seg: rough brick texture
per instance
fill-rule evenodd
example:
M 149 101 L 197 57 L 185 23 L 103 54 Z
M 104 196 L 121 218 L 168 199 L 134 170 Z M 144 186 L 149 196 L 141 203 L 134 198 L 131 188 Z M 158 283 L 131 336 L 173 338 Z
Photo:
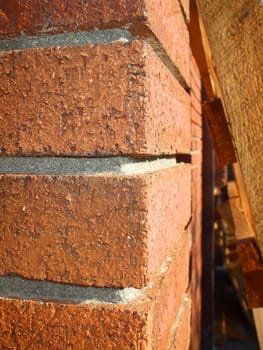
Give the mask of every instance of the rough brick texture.
M 87 1 L 43 0 L 0 0 L 0 163 L 5 164 L 3 157 L 12 157 L 9 170 L 15 174 L 4 171 L 0 178 L 0 350 L 80 350 L 84 349 L 113 350 L 189 350 L 190 330 L 196 339 L 200 314 L 200 279 L 201 195 L 202 127 L 200 97 L 201 86 L 197 66 L 191 57 L 187 24 L 189 17 L 189 0 L 91 0 Z M 106 173 L 99 172 L 105 165 L 99 157 L 106 156 L 112 166 L 112 156 L 132 156 L 126 160 L 131 165 L 139 155 L 143 167 L 153 156 L 168 155 L 174 157 L 171 163 L 160 170 L 151 167 L 135 172 L 113 167 Z M 73 173 L 69 172 L 68 156 L 85 162 L 87 157 L 98 157 L 98 168 L 86 175 L 86 168 L 77 167 Z M 67 170 L 53 174 L 49 167 L 56 167 L 53 157 L 58 157 Z M 171 166 L 177 153 L 179 159 L 189 159 L 191 154 L 192 165 L 182 164 Z M 128 300 L 111 298 L 115 292 L 128 294 Z M 190 253 L 192 257 L 193 271 L 189 271 Z M 191 318 L 191 296 L 194 312 Z M 70 294 L 63 298 L 65 288 Z M 13 295 L 13 285 L 19 286 Z M 20 169 L 28 171 L 24 176 Z
M 190 341 L 191 325 L 191 299 L 186 296 L 185 300 L 182 304 L 178 314 L 170 336 L 168 346 L 168 350 L 189 350 Z
M 152 349 L 162 349 L 166 350 L 168 345 L 171 328 L 173 325 L 175 316 L 177 315 L 184 299 L 184 294 L 188 287 L 189 281 L 189 269 L 191 238 L 187 230 L 177 239 L 176 249 L 174 253 L 170 252 L 170 253 L 166 260 L 166 263 L 162 265 L 160 271 L 163 276 L 162 281 L 161 279 L 158 286 L 156 283 L 155 292 L 150 296 L 155 302 L 152 314 L 153 320 L 152 325 L 153 333 L 159 335 L 156 339 L 156 344 Z M 171 268 L 168 268 L 170 264 Z
M 127 44 L 115 43 L 106 45 L 32 49 L 2 53 L 0 69 L 1 82 L 0 95 L 0 147 L 1 155 L 88 155 L 133 154 L 188 153 L 190 149 L 190 101 L 188 95 L 146 42 L 136 40 Z
M 81 0 L 65 2 L 64 0 L 52 0 L 47 2 L 43 0 L 13 0 L 11 3 L 4 0 L 0 0 L 0 36 L 5 37 L 17 36 L 22 33 L 31 34 L 55 33 L 69 31 L 87 30 L 97 28 L 118 28 L 128 25 L 134 27 L 135 32 L 144 32 L 141 26 L 148 26 L 159 40 L 170 57 L 174 61 L 181 71 L 186 80 L 189 81 L 189 61 L 190 57 L 189 44 L 189 36 L 178 1 L 170 0 L 95 0 L 84 2 Z
M 129 286 L 140 287 L 146 284 L 159 267 L 167 253 L 167 249 L 173 245 L 179 233 L 186 225 L 190 217 L 190 167 L 186 165 L 178 165 L 172 168 L 139 176 L 112 175 L 90 176 L 4 175 L 0 177 L 1 188 L 0 207 L 2 212 L 0 219 L 1 232 L 0 247 L 1 253 L 0 275 L 16 274 L 29 278 L 87 285 L 106 286 Z
M 176 250 L 169 257 L 152 285 L 142 290 L 142 295 L 127 304 L 108 304 L 94 303 L 90 304 L 80 303 L 76 304 L 68 303 L 61 303 L 53 301 L 7 298 L 1 293 L 0 300 L 0 344 L 2 349 L 16 350 L 14 349 L 41 350 L 51 348 L 55 350 L 71 349 L 75 350 L 86 349 L 108 349 L 163 350 L 167 349 L 169 336 L 175 315 L 178 314 L 187 284 L 187 280 L 189 257 L 189 236 L 188 232 L 183 232 L 178 241 Z

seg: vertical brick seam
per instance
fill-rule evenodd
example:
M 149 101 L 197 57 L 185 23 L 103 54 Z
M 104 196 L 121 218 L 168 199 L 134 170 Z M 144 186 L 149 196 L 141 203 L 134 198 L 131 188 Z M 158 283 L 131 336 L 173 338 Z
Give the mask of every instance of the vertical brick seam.
M 197 65 L 193 56 L 192 55 L 190 72 L 191 87 L 191 107 L 192 141 L 192 199 L 192 218 L 191 227 L 193 242 L 191 256 L 192 261 L 191 284 L 190 291 L 192 298 L 191 332 L 191 341 L 190 350 L 200 350 L 201 330 L 201 284 L 202 262 L 201 244 L 202 226 L 202 222 L 201 218 L 202 212 L 202 134 L 201 96 L 201 81 L 199 71 Z

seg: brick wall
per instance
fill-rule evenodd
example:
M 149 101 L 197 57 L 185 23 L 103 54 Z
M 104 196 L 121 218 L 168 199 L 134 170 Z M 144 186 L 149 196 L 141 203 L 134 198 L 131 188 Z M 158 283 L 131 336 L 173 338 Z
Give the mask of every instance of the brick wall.
M 95 349 L 136 349 L 140 350 L 189 349 L 191 339 L 198 343 L 195 332 L 199 331 L 200 305 L 201 166 L 202 134 L 200 114 L 200 80 L 197 67 L 191 54 L 186 23 L 189 16 L 189 1 L 155 0 L 44 1 L 28 0 L 8 2 L 0 0 L 0 211 L 0 349 L 52 349 L 56 350 Z M 191 155 L 192 165 L 182 161 L 182 155 Z
M 192 221 L 191 225 L 192 235 L 192 253 L 191 257 L 192 261 L 191 272 L 191 286 L 192 308 L 192 315 L 191 326 L 192 330 L 191 343 L 191 350 L 199 350 L 201 345 L 201 310 L 202 306 L 201 291 L 202 256 L 201 242 L 202 228 L 202 145 L 202 126 L 201 103 L 201 83 L 199 71 L 193 56 L 191 60 L 190 76 L 191 80 L 191 117 L 192 141 L 191 145 L 192 161 L 192 181 L 191 185 L 192 197 Z

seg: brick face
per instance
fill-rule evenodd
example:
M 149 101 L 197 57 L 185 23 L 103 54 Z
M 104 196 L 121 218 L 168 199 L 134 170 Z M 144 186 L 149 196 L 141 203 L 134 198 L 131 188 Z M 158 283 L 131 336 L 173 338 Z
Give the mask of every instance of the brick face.
M 146 12 L 146 16 L 148 16 L 148 24 L 150 28 L 157 37 L 172 60 L 176 64 L 187 83 L 190 84 L 190 58 L 189 35 L 178 0 L 147 0 L 145 2 Z
M 191 206 L 190 202 L 191 194 L 190 182 L 191 172 L 190 166 L 186 165 L 183 165 L 181 170 L 178 169 L 177 176 L 172 176 L 172 170 L 166 169 L 161 176 L 156 176 L 151 178 L 151 183 L 150 190 L 147 197 L 149 212 L 149 229 L 152 234 L 148 236 L 149 258 L 149 265 L 154 269 L 151 271 L 154 271 L 161 257 L 165 256 L 168 247 L 172 247 L 175 238 L 181 230 L 185 228 L 190 219 L 191 213 Z M 161 222 L 165 222 L 165 225 L 160 225 Z
M 191 328 L 191 299 L 186 296 L 187 299 L 186 299 L 184 303 L 182 303 L 181 308 L 178 315 L 177 316 L 174 326 L 170 335 L 169 341 L 168 350 L 189 350 L 189 344 Z
M 178 1 L 168 0 L 163 1 L 159 0 L 114 0 L 108 1 L 104 0 L 83 2 L 79 0 L 67 2 L 63 0 L 52 0 L 47 2 L 34 0 L 14 0 L 11 5 L 4 0 L 0 0 L 0 8 L 2 15 L 0 18 L 0 36 L 5 37 L 17 36 L 23 33 L 30 34 L 57 33 L 67 31 L 71 31 L 88 30 L 96 28 L 102 28 L 123 27 L 128 24 L 134 32 L 144 35 L 145 31 L 142 27 L 147 25 L 158 39 L 171 58 L 179 68 L 187 82 L 189 82 L 189 62 L 190 58 L 189 41 L 189 36 Z
M 170 269 L 167 273 L 168 278 L 167 278 L 163 288 L 158 291 L 156 299 L 158 307 L 155 306 L 153 310 L 153 327 L 154 333 L 158 334 L 157 349 L 167 349 L 172 326 L 174 322 L 175 315 L 178 315 L 180 307 L 183 303 L 184 295 L 189 283 L 189 260 L 191 241 L 189 233 L 186 230 L 178 243 L 175 261 L 175 270 Z M 179 343 L 179 341 L 175 341 L 174 343 Z
M 196 124 L 193 126 L 195 127 L 199 126 L 199 129 L 202 125 L 202 118 L 200 114 L 193 108 L 191 108 L 191 117 L 192 123 Z M 202 135 L 202 133 L 203 132 L 199 131 L 198 135 L 201 139 Z
M 190 170 L 188 166 L 179 165 L 173 168 L 140 176 L 109 175 L 105 176 L 92 176 L 4 175 L 0 177 L 1 187 L 1 206 L 2 214 L 0 219 L 2 236 L 0 241 L 1 255 L 0 274 L 17 274 L 28 278 L 86 285 L 107 286 L 129 286 L 140 287 L 148 283 L 161 264 L 169 247 L 173 245 L 179 232 L 184 229 L 190 217 Z M 185 198 L 185 205 L 181 207 L 182 198 Z
M 29 0 L 15 0 L 11 3 L 1 0 L 0 7 L 2 13 L 0 25 L 0 32 L 3 37 L 15 36 L 20 35 L 22 31 L 27 34 L 46 33 L 50 33 L 66 31 L 74 31 L 115 25 L 119 22 L 123 23 L 133 21 L 142 20 L 144 16 L 144 2 L 140 0 L 116 0 L 112 1 L 98 0 L 85 1 L 79 0 L 67 2 L 63 0 L 52 0 L 47 2 L 43 1 Z
M 127 44 L 115 43 L 107 45 L 36 49 L 4 53 L 1 57 L 0 75 L 2 84 L 0 91 L 1 108 L 0 129 L 0 148 L 3 155 L 73 155 L 77 156 L 102 154 L 103 155 L 131 154 L 188 153 L 190 148 L 190 101 L 188 96 L 180 85 L 159 59 L 148 44 L 137 40 Z
M 81 305 L 60 304 L 52 302 L 43 302 L 0 298 L 0 312 L 1 316 L 0 321 L 1 328 L 0 337 L 0 342 L 2 349 L 6 349 L 13 350 L 17 349 L 38 350 L 43 350 L 47 349 L 58 350 L 72 349 L 76 350 L 87 349 L 123 349 L 146 350 L 151 348 L 148 347 L 149 339 L 147 328 L 147 310 L 142 307 L 138 307 L 140 313 L 136 309 L 123 306 L 99 305 Z
M 74 304 L 51 301 L 38 301 L 23 299 L 0 297 L 0 343 L 2 348 L 6 347 L 11 350 L 16 349 L 32 349 L 40 350 L 50 348 L 57 350 L 72 349 L 76 350 L 85 348 L 92 349 L 111 349 L 162 350 L 166 349 L 168 337 L 165 335 L 170 333 L 174 317 L 178 313 L 187 285 L 187 280 L 189 257 L 189 236 L 188 232 L 183 232 L 177 242 L 176 249 L 172 251 L 161 271 L 157 275 L 153 284 L 141 291 L 142 295 L 127 304 L 104 304 L 97 302 L 89 304 L 81 303 Z M 184 266 L 185 274 L 181 273 L 181 266 Z

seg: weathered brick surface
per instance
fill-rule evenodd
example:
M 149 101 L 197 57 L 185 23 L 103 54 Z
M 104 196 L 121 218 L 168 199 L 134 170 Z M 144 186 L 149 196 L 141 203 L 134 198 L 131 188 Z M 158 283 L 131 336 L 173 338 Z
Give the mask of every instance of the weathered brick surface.
M 158 39 L 171 58 L 179 68 L 187 81 L 189 82 L 189 67 L 190 63 L 189 36 L 178 1 L 168 0 L 113 0 L 109 1 L 103 0 L 95 0 L 84 2 L 81 0 L 66 2 L 63 0 L 40 1 L 34 0 L 15 0 L 10 3 L 4 0 L 0 0 L 0 36 L 5 37 L 17 36 L 22 33 L 31 34 L 55 33 L 69 31 L 87 30 L 97 28 L 117 28 L 133 24 L 133 29 L 136 33 L 142 31 L 142 25 L 150 28 Z
M 202 173 L 202 168 L 200 164 L 199 166 L 197 165 L 195 166 L 193 166 L 192 171 L 192 181 L 195 182 L 196 180 L 201 181 L 200 175 L 201 177 Z
M 152 232 L 148 237 L 147 245 L 149 250 L 149 266 L 153 274 L 159 265 L 160 257 L 164 257 L 167 251 L 167 247 L 172 247 L 175 238 L 178 232 L 187 225 L 190 219 L 191 205 L 191 186 L 187 187 L 191 180 L 191 169 L 186 165 L 182 165 L 182 170 L 177 173 L 177 177 L 173 176 L 171 170 L 165 170 L 157 176 L 151 178 L 151 184 L 149 188 L 147 199 L 149 211 L 149 232 Z
M 6 298 L 2 294 L 0 298 L 0 347 L 12 350 L 18 349 L 37 350 L 47 349 L 58 350 L 70 349 L 74 350 L 87 349 L 110 349 L 163 350 L 167 349 L 168 340 L 174 318 L 178 313 L 188 281 L 189 247 L 189 236 L 188 232 L 183 232 L 177 242 L 176 248 L 163 265 L 153 284 L 142 290 L 142 295 L 127 304 L 107 304 L 95 303 L 89 304 L 81 303 L 77 304 L 63 303 L 42 300 L 38 301 L 24 299 Z
M 0 145 L 1 155 L 87 155 L 134 154 L 187 153 L 190 149 L 190 98 L 146 42 L 136 40 L 127 44 L 115 43 L 107 45 L 36 49 L 2 53 L 0 69 L 1 82 L 0 93 Z
M 172 326 L 173 326 L 175 317 L 178 313 L 183 300 L 184 295 L 189 283 L 189 268 L 190 254 L 191 238 L 186 230 L 181 237 L 177 244 L 175 263 L 173 268 L 163 273 L 169 276 L 163 283 L 164 287 L 157 291 L 157 296 L 156 300 L 158 307 L 153 308 L 153 332 L 158 334 L 156 349 L 167 349 Z M 172 255 L 167 259 L 172 261 Z
M 192 140 L 192 150 L 195 151 L 201 151 L 202 153 L 203 148 L 203 144 L 202 140 L 196 137 L 193 137 Z
M 194 123 L 192 123 L 191 126 L 192 136 L 198 137 L 198 138 L 202 139 L 202 137 L 203 133 L 202 128 L 201 126 Z
M 195 218 L 192 224 L 192 232 L 194 232 L 194 239 L 192 247 L 192 264 L 191 283 L 191 287 L 190 294 L 191 292 L 193 306 L 191 320 L 191 330 L 192 328 L 191 337 L 191 349 L 196 350 L 200 349 L 201 333 L 201 325 L 202 305 L 201 290 L 202 268 L 201 238 L 202 228 L 200 220 L 201 214 L 196 213 Z
M 191 156 L 192 160 L 192 164 L 194 165 L 198 165 L 198 167 L 201 163 L 202 165 L 202 152 L 198 151 L 193 151 Z
M 125 349 L 143 350 L 150 349 L 150 338 L 147 325 L 148 321 L 149 309 L 149 305 L 145 304 L 126 306 L 126 305 L 80 304 L 75 305 L 69 304 L 62 304 L 50 301 L 48 302 L 0 298 L 0 345 L 1 349 L 15 350 L 17 349 L 38 350 L 44 350 L 48 349 L 57 350 L 61 350 L 70 349 L 74 350 L 91 349 Z
M 200 100 L 194 93 L 191 93 L 191 105 L 198 114 L 201 115 L 202 109 L 201 105 Z
M 176 319 L 174 326 L 173 326 L 169 341 L 168 350 L 188 350 L 189 348 L 191 332 L 191 299 L 188 297 L 186 297 L 184 303 L 182 303 L 181 307 Z
M 193 108 L 191 108 L 191 119 L 193 123 L 200 127 L 202 126 L 202 116 Z M 199 137 L 202 137 L 202 133 L 201 136 Z
M 4 175 L 0 177 L 0 206 L 1 210 L 0 223 L 1 230 L 0 247 L 1 252 L 0 265 L 0 275 L 16 274 L 29 278 L 87 285 L 106 286 L 131 286 L 140 287 L 146 284 L 156 272 L 167 253 L 167 249 L 173 245 L 178 235 L 190 219 L 190 184 L 191 180 L 190 167 L 186 165 L 179 165 L 172 168 L 139 176 L 116 175 L 86 176 Z
M 145 1 L 146 11 L 146 15 L 148 19 L 149 26 L 160 41 L 164 48 L 181 72 L 187 83 L 190 85 L 190 59 L 189 36 L 182 12 L 178 0 L 149 0 Z
M 131 1 L 129 0 L 116 0 L 112 1 L 98 0 L 85 1 L 79 0 L 67 2 L 63 0 L 52 0 L 47 2 L 43 0 L 39 1 L 33 0 L 14 0 L 12 3 L 1 0 L 0 3 L 1 14 L 0 31 L 2 37 L 16 36 L 22 33 L 31 34 L 42 33 L 53 33 L 65 31 L 74 31 L 102 27 L 111 26 L 119 22 L 128 22 L 143 19 L 145 7 L 144 1 L 138 0 Z

